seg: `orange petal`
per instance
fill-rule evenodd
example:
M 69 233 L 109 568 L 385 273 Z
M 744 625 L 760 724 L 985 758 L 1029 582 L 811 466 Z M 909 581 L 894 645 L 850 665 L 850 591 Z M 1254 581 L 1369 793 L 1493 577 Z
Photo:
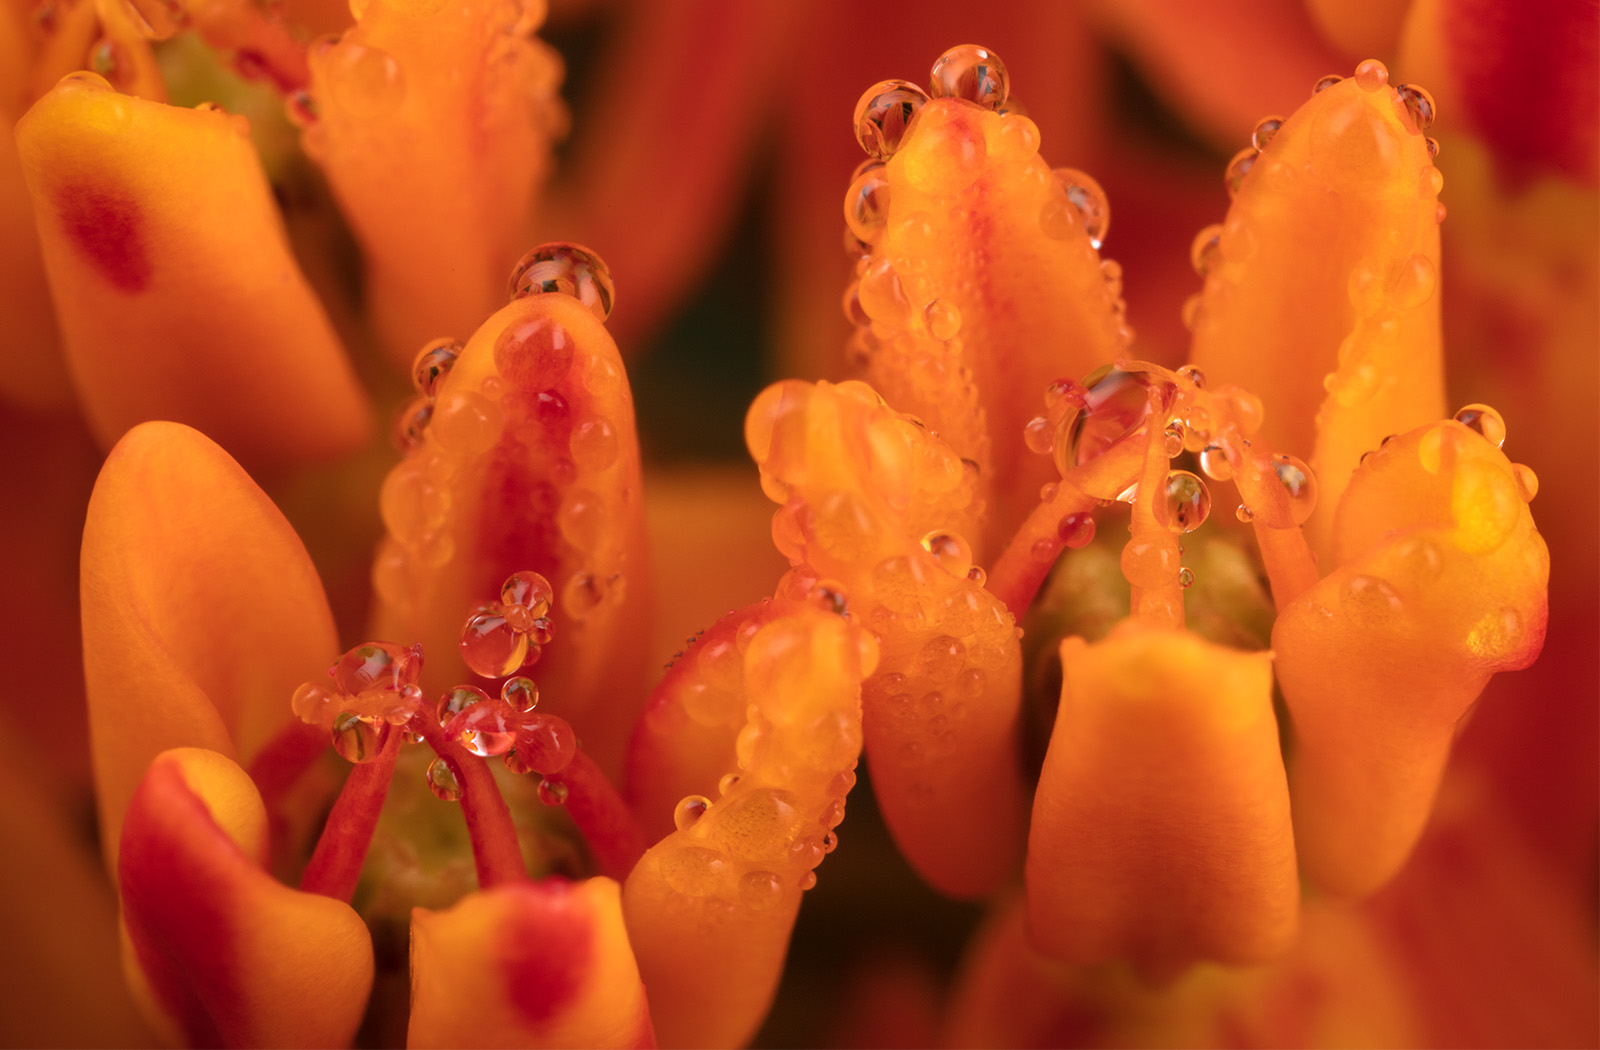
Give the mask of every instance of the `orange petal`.
M 173 423 L 150 423 L 131 430 L 109 455 L 90 499 L 82 547 L 81 586 L 85 665 L 102 834 L 108 860 L 114 856 L 127 801 L 154 755 L 173 746 L 199 746 L 248 761 L 278 730 L 295 719 L 288 702 L 295 688 L 338 655 L 336 631 L 314 567 L 288 522 L 228 455 L 200 433 Z
M 619 885 L 599 876 L 576 884 L 553 878 L 540 882 L 511 882 L 471 895 L 444 911 L 413 909 L 411 956 L 412 989 L 408 1047 L 652 1047 L 656 1046 L 645 995 L 623 920 Z
M 548 166 L 550 144 L 566 120 L 557 94 L 562 74 L 560 59 L 532 34 L 539 6 L 508 7 L 493 0 L 446 5 L 442 0 L 371 0 L 360 5 L 358 24 L 336 39 L 318 43 L 311 53 L 312 93 L 320 117 L 305 129 L 304 148 L 322 166 L 363 247 L 368 267 L 368 293 L 380 338 L 395 364 L 406 368 L 423 342 L 438 337 L 462 338 L 503 301 L 506 275 L 527 245 L 521 243 L 534 195 Z
M 1458 724 L 1494 672 L 1527 666 L 1537 654 L 1544 639 L 1549 557 L 1525 503 L 1518 473 L 1494 445 L 1456 422 L 1423 427 L 1390 441 L 1358 470 L 1338 511 L 1336 540 L 1339 568 L 1281 612 L 1273 633 L 1279 680 L 1293 720 L 1295 741 L 1290 772 L 1297 844 L 1306 875 L 1325 889 L 1347 895 L 1367 894 L 1395 875 L 1423 828 Z
M 466 620 L 478 603 L 498 600 L 502 583 L 513 572 L 533 569 L 554 586 L 553 638 L 531 671 L 552 711 L 571 721 L 585 741 L 585 750 L 609 772 L 619 769 L 629 730 L 644 696 L 642 683 L 648 640 L 643 627 L 649 608 L 639 457 L 631 394 L 612 338 L 590 310 L 571 295 L 552 293 L 520 298 L 489 318 L 467 344 L 443 383 L 423 439 L 386 479 L 380 503 L 389 532 L 373 574 L 380 601 L 378 636 L 422 641 L 428 656 L 423 681 L 436 690 L 467 679 L 458 644 Z
M 74 74 L 33 107 L 18 125 L 17 139 L 33 197 L 46 266 L 72 371 L 94 430 L 107 447 L 137 422 L 162 417 L 199 427 L 251 464 L 278 465 L 343 454 L 366 438 L 369 422 L 365 401 L 326 317 L 289 254 L 279 217 L 255 153 L 235 121 L 219 110 L 184 110 L 116 94 L 92 74 Z
M 857 341 L 868 381 L 901 410 L 917 415 L 961 457 L 976 462 L 990 505 L 983 536 L 971 537 L 979 551 L 998 550 L 1036 502 L 1038 489 L 1055 475 L 1048 460 L 1023 444 L 1023 427 L 1043 410 L 1046 386 L 1062 375 L 1079 378 L 1115 357 L 1132 336 L 1120 317 L 1120 279 L 1103 265 L 1095 247 L 1104 230 L 1089 231 L 1066 186 L 1041 157 L 1038 127 L 1021 113 L 1000 114 L 960 98 L 936 98 L 924 103 L 885 167 L 860 174 L 845 198 L 845 213 L 855 234 L 871 243 L 852 294 L 859 301 Z M 1099 187 L 1081 180 L 1079 192 L 1094 212 L 1110 212 Z
M 841 616 L 797 604 L 749 637 L 743 663 L 749 707 L 736 749 L 737 778 L 718 799 L 685 800 L 692 807 L 678 814 L 679 828 L 647 852 L 626 880 L 624 910 L 645 983 L 651 989 L 655 1022 L 664 1047 L 745 1045 L 761 1022 L 775 991 L 803 890 L 816 882 L 812 871 L 832 847 L 833 827 L 840 822 L 861 746 L 860 683 L 872 657 L 861 632 Z
M 124 959 L 131 983 L 154 1023 L 195 1046 L 343 1046 L 349 1044 L 363 1016 L 374 973 L 371 939 L 361 918 L 343 902 L 286 888 L 260 869 L 266 852 L 266 813 L 258 793 L 243 771 L 222 755 L 202 749 L 182 748 L 160 753 L 132 796 L 121 842 L 119 872 L 125 936 Z
M 876 673 L 862 686 L 866 745 L 877 796 L 895 841 L 924 878 L 948 895 L 978 896 L 991 891 L 1014 870 L 1022 845 L 1025 800 L 1015 759 L 1021 688 L 1021 656 L 1015 621 L 1002 603 L 978 582 L 963 529 L 976 504 L 976 478 L 946 443 L 887 406 L 865 383 L 811 384 L 791 381 L 768 388 L 753 404 L 746 421 L 746 442 L 762 470 L 763 489 L 784 504 L 774 517 L 773 537 L 796 567 L 779 597 L 834 594 L 846 602 L 851 615 L 879 638 L 882 651 Z
M 1344 57 L 1351 61 L 1359 61 L 1369 56 L 1392 55 L 1397 50 L 1402 26 L 1412 5 L 1408 0 L 1305 0 L 1306 10 L 1324 38 L 1340 50 Z
M 1192 359 L 1213 382 L 1240 384 L 1260 396 L 1266 412 L 1260 438 L 1271 448 L 1309 458 L 1318 480 L 1320 509 L 1308 524 L 1315 546 L 1326 553 L 1332 530 L 1332 511 L 1360 457 L 1387 436 L 1444 414 L 1438 285 L 1439 239 L 1436 210 L 1440 179 L 1421 134 L 1392 87 L 1377 77 L 1351 77 L 1313 95 L 1280 127 L 1244 175 L 1215 247 L 1195 249 L 1206 279 L 1194 328 Z
M 1027 864 L 1028 928 L 1044 953 L 1075 964 L 1130 958 L 1146 976 L 1167 979 L 1201 958 L 1239 964 L 1263 962 L 1287 951 L 1295 934 L 1299 896 L 1288 794 L 1273 711 L 1270 655 L 1224 649 L 1190 634 L 1127 621 L 1099 644 L 1072 637 L 1062 642 L 1063 694 L 1035 799 Z

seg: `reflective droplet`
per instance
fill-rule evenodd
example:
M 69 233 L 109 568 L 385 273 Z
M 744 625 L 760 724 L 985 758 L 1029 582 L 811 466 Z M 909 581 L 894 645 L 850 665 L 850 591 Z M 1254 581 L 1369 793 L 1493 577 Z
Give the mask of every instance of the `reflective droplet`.
M 1429 93 L 1418 85 L 1410 84 L 1397 85 L 1396 91 L 1402 104 L 1410 118 L 1416 132 L 1425 133 L 1433 125 L 1436 115 L 1434 101 Z
M 482 610 L 470 616 L 463 628 L 460 641 L 460 648 L 464 662 L 474 673 L 487 678 L 498 678 L 512 673 L 523 665 L 528 654 L 528 637 L 514 630 L 499 611 Z
M 1456 412 L 1453 418 L 1498 448 L 1502 448 L 1506 437 L 1506 425 L 1503 418 L 1497 410 L 1488 405 L 1475 403 L 1466 406 Z
M 1302 460 L 1285 454 L 1274 457 L 1273 468 L 1288 497 L 1291 516 L 1296 525 L 1302 524 L 1309 519 L 1316 506 L 1317 488 L 1315 478 L 1310 469 Z
M 1181 454 L 1184 448 L 1186 431 L 1182 422 L 1174 420 L 1168 424 L 1163 434 L 1163 450 L 1167 458 L 1171 459 Z
M 391 444 L 404 456 L 422 443 L 426 430 L 434 414 L 434 401 L 426 396 L 419 395 L 404 402 L 397 411 L 390 429 Z
M 926 307 L 924 313 L 925 321 L 930 335 L 939 340 L 946 341 L 955 337 L 959 331 L 961 323 L 961 316 L 957 307 L 950 303 L 934 298 Z
M 437 758 L 427 767 L 426 778 L 429 789 L 438 798 L 447 802 L 457 802 L 462 798 L 464 791 L 453 767 L 443 758 Z
M 1191 243 L 1190 260 L 1196 274 L 1203 278 L 1210 274 L 1221 260 L 1220 241 L 1223 228 L 1221 224 L 1213 224 L 1201 230 Z
M 710 800 L 703 795 L 689 795 L 680 800 L 677 804 L 674 811 L 674 824 L 678 831 L 686 831 L 700 820 L 704 816 L 710 805 Z
M 1436 159 L 1440 151 L 1440 146 L 1436 138 L 1429 137 L 1425 137 L 1424 142 L 1429 155 L 1430 159 Z
M 578 299 L 601 321 L 605 321 L 614 306 L 614 285 L 608 268 L 599 254 L 580 244 L 569 242 L 550 242 L 533 249 L 524 255 L 513 270 L 509 284 L 511 300 L 539 294 L 562 293 Z
M 718 789 L 719 795 L 726 796 L 738 785 L 741 780 L 741 775 L 735 772 L 726 774 L 719 779 Z
M 415 683 L 421 671 L 422 662 L 420 646 L 405 647 L 385 642 L 367 642 L 352 648 L 342 655 L 330 669 L 330 675 L 339 693 L 352 696 L 374 689 L 398 692 L 404 686 Z
M 1330 74 L 1319 79 L 1313 86 L 1312 93 L 1316 94 L 1343 81 L 1345 79 L 1342 75 L 1334 74 Z
M 764 910 L 777 904 L 782 899 L 783 887 L 781 877 L 772 871 L 751 871 L 742 876 L 739 885 L 739 893 L 741 902 L 753 910 Z
M 867 245 L 875 244 L 884 232 L 889 210 L 890 186 L 884 167 L 879 163 L 859 175 L 848 188 L 844 203 L 844 216 L 851 234 Z
M 1253 167 L 1259 154 L 1253 147 L 1248 147 L 1236 154 L 1230 161 L 1225 170 L 1224 181 L 1230 198 L 1237 195 L 1245 178 Z
M 1142 427 L 1149 412 L 1150 379 L 1146 373 L 1124 371 L 1107 365 L 1086 377 L 1082 409 L 1065 417 L 1058 426 L 1058 435 L 1065 427 L 1067 442 L 1055 445 L 1058 469 L 1064 477 L 1074 466 L 1080 466 L 1100 456 Z
M 1206 476 L 1217 481 L 1231 481 L 1234 475 L 1232 467 L 1229 463 L 1225 452 L 1220 446 L 1208 445 L 1199 452 L 1199 465 Z
M 1196 389 L 1204 389 L 1206 385 L 1206 378 L 1204 372 L 1197 366 L 1191 364 L 1180 367 L 1176 372 L 1179 376 L 1189 380 Z
M 987 580 L 987 573 L 982 567 L 974 565 L 967 571 L 966 578 L 980 587 L 985 587 Z
M 1270 116 L 1259 121 L 1252 132 L 1251 141 L 1252 145 L 1257 152 L 1265 150 L 1282 125 L 1285 118 L 1278 116 Z
M 965 577 L 972 566 L 973 551 L 967 540 L 958 533 L 936 530 L 925 535 L 921 542 L 923 549 L 934 556 L 945 570 L 958 577 Z
M 1047 454 L 1052 452 L 1055 427 L 1047 416 L 1038 416 L 1030 420 L 1023 428 L 1024 445 L 1031 451 L 1037 454 Z
M 971 44 L 950 48 L 934 63 L 930 77 L 930 96 L 961 98 L 991 109 L 998 109 L 1006 102 L 1009 92 L 1009 77 L 1003 62 L 991 50 Z
M 807 891 L 817 886 L 818 878 L 815 871 L 806 871 L 800 878 L 797 883 L 798 888 L 803 891 Z
M 1537 474 L 1529 467 L 1523 464 L 1513 464 L 1512 468 L 1519 495 L 1524 502 L 1531 502 L 1537 495 L 1539 484 Z
M 379 750 L 381 728 L 374 719 L 349 711 L 344 711 L 336 716 L 332 724 L 332 741 L 335 751 L 345 760 L 354 764 L 363 764 L 376 758 Z
M 1388 83 L 1389 72 L 1384 63 L 1375 59 L 1369 59 L 1361 62 L 1356 68 L 1354 78 L 1357 84 L 1363 91 L 1372 92 L 1384 87 Z
M 858 100 L 854 116 L 854 124 L 857 141 L 869 157 L 885 161 L 898 149 L 907 127 L 929 97 L 918 87 L 905 80 L 887 80 L 870 87 Z
M 1095 521 L 1089 512 L 1075 512 L 1064 516 L 1057 523 L 1057 534 L 1064 545 L 1071 549 L 1080 549 L 1088 545 L 1094 539 L 1096 528 Z
M 1165 492 L 1168 526 L 1173 532 L 1186 533 L 1194 531 L 1205 521 L 1209 514 L 1211 503 L 1208 489 L 1201 478 L 1189 471 L 1177 470 L 1168 474 Z
M 437 395 L 439 385 L 452 368 L 464 347 L 463 343 L 454 339 L 438 339 L 424 346 L 413 361 L 412 376 L 414 386 L 420 394 L 430 397 Z
M 302 722 L 312 725 L 324 724 L 331 706 L 337 698 L 337 694 L 325 687 L 313 682 L 306 682 L 297 688 L 291 698 L 291 709 Z
M 1253 513 L 1247 505 L 1240 503 L 1236 508 L 1235 514 L 1238 521 L 1245 523 L 1250 523 L 1253 519 Z
M 494 348 L 494 358 L 497 371 L 514 389 L 531 392 L 552 389 L 570 373 L 575 354 L 575 346 L 572 338 L 565 328 L 551 319 L 543 317 L 529 317 L 510 323 L 497 339 Z
M 1396 306 L 1402 309 L 1413 309 L 1426 303 L 1434 294 L 1438 281 L 1437 267 L 1428 256 L 1419 253 L 1411 256 L 1400 270 L 1393 294 Z
M 464 455 L 475 455 L 492 448 L 500 433 L 503 418 L 499 407 L 476 391 L 452 389 L 437 400 L 429 428 L 441 447 L 449 452 Z
M 517 712 L 526 713 L 536 710 L 539 698 L 539 691 L 536 683 L 530 678 L 523 676 L 509 678 L 502 686 L 501 699 Z
M 567 799 L 569 792 L 568 786 L 564 781 L 547 778 L 541 780 L 537 790 L 540 801 L 547 806 L 556 806 L 563 805 Z
M 1073 168 L 1058 168 L 1051 173 L 1065 192 L 1068 201 L 1076 210 L 1093 247 L 1097 250 L 1103 245 L 1109 227 L 1110 211 L 1106 194 L 1095 179 L 1086 173 Z
M 551 609 L 554 599 L 553 587 L 544 576 L 531 570 L 523 570 L 509 576 L 502 586 L 499 599 L 504 605 L 521 607 L 535 617 L 545 616 Z

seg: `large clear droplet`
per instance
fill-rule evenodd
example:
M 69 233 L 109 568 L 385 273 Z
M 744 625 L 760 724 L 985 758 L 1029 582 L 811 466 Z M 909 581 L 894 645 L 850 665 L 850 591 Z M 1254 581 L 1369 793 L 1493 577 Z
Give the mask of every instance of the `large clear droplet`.
M 1503 447 L 1506 436 L 1506 425 L 1503 418 L 1497 410 L 1488 405 L 1475 403 L 1464 407 L 1453 415 L 1455 420 L 1481 436 L 1498 448 Z
M 496 610 L 483 610 L 473 614 L 463 627 L 460 642 L 461 653 L 466 664 L 475 673 L 488 678 L 498 678 L 512 673 L 524 664 L 528 651 L 528 638 L 513 628 L 502 613 Z
M 457 802 L 462 798 L 464 791 L 453 767 L 444 758 L 437 758 L 427 767 L 426 778 L 430 791 L 438 798 L 447 802 Z
M 1085 172 L 1071 168 L 1057 168 L 1052 173 L 1065 192 L 1068 200 L 1079 213 L 1092 246 L 1097 250 L 1102 246 L 1109 228 L 1110 210 L 1107 196 L 1097 181 Z
M 608 268 L 599 254 L 580 244 L 569 242 L 550 242 L 533 249 L 524 255 L 513 270 L 510 281 L 510 296 L 512 300 L 538 294 L 561 293 L 577 298 L 601 321 L 606 320 L 613 307 L 614 285 Z
M 998 109 L 1005 104 L 1009 94 L 1009 77 L 1004 63 L 989 48 L 968 44 L 950 48 L 933 64 L 930 80 L 930 96 L 961 98 L 991 109 Z
M 929 97 L 916 85 L 904 80 L 885 80 L 871 87 L 859 98 L 854 115 L 854 124 L 857 141 L 869 156 L 879 160 L 887 160 L 898 148 L 909 124 Z
M 1291 516 L 1296 525 L 1302 524 L 1309 519 L 1316 506 L 1317 490 L 1315 478 L 1311 470 L 1302 460 L 1290 455 L 1279 455 L 1273 459 L 1273 468 L 1288 497 Z
M 1211 503 L 1209 491 L 1201 478 L 1189 471 L 1177 470 L 1169 473 L 1165 489 L 1168 526 L 1174 532 L 1187 533 L 1196 530 L 1209 516 Z

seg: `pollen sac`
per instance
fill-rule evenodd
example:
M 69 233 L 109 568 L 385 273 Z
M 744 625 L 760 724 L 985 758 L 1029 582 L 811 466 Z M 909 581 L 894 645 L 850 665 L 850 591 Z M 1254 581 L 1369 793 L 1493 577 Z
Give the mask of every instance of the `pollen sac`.
M 597 253 L 581 245 L 569 242 L 551 242 L 530 250 L 517 264 L 510 279 L 510 297 L 514 300 L 525 296 L 554 293 L 569 295 L 579 300 L 602 322 L 608 318 L 614 302 L 614 287 L 609 268 Z
M 329 730 L 335 750 L 350 762 L 362 763 L 375 758 L 383 735 L 392 727 L 401 726 L 423 711 L 422 692 L 417 683 L 423 666 L 421 645 L 406 647 L 384 642 L 368 642 L 348 650 L 329 670 L 331 687 L 308 681 L 296 690 L 291 700 L 292 710 L 302 722 Z

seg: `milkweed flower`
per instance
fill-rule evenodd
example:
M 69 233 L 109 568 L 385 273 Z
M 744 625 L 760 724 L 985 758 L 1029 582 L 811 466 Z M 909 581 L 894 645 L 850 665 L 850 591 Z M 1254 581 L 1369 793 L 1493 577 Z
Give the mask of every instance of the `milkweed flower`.
M 1369 59 L 1350 78 L 1326 77 L 1292 116 L 1266 118 L 1228 169 L 1229 215 L 1194 239 L 1191 363 L 1177 370 L 1138 358 L 1118 265 L 1102 256 L 1110 201 L 1086 171 L 1051 167 L 997 55 L 968 44 L 939 58 L 928 86 L 886 80 L 863 94 L 853 120 L 866 159 L 850 179 L 843 215 L 857 274 L 844 295 L 857 381 L 779 383 L 757 397 L 744 426 L 788 570 L 762 601 L 731 612 L 692 638 L 647 696 L 642 661 L 650 599 L 644 477 L 605 263 L 577 244 L 546 244 L 517 263 L 503 308 L 498 279 L 535 222 L 532 191 L 561 126 L 558 59 L 531 35 L 539 12 L 510 4 L 454 9 L 371 0 L 350 31 L 301 50 L 252 11 L 158 9 L 74 14 L 115 83 L 74 72 L 33 105 L 17 135 L 71 369 L 106 458 L 84 528 L 81 595 L 101 838 L 120 896 L 124 968 L 148 1020 L 165 1039 L 214 1044 L 407 1042 L 419 1045 L 733 1045 L 749 1040 L 773 1000 L 801 899 L 832 852 L 863 751 L 890 835 L 919 875 L 943 894 L 995 902 L 950 1016 L 956 1041 L 1051 1038 L 1196 1038 L 1240 1009 L 1270 1011 L 1299 980 L 1338 982 L 1352 961 L 1381 957 L 1328 897 L 1367 897 L 1400 872 L 1429 819 L 1456 729 L 1494 672 L 1527 666 L 1544 642 L 1549 557 L 1529 510 L 1539 478 L 1504 454 L 1508 423 L 1486 404 L 1444 415 L 1433 99 Z M 381 351 L 413 372 L 392 436 L 402 455 L 380 486 L 371 641 L 339 654 L 329 603 L 300 539 L 235 458 L 261 477 L 359 445 L 369 413 L 339 344 L 348 334 L 299 276 L 237 118 L 170 107 L 141 38 L 169 32 L 182 17 L 278 86 L 361 243 Z M 383 983 L 396 936 L 409 945 L 409 1010 Z M 1034 990 L 1040 1015 L 1006 1016 L 1006 987 Z M 1146 1018 L 1176 1004 L 1185 1020 L 1161 1035 Z M 1082 1012 L 1077 1027 L 1048 1029 L 1055 1009 Z M 452 805 L 466 833 L 440 831 Z

